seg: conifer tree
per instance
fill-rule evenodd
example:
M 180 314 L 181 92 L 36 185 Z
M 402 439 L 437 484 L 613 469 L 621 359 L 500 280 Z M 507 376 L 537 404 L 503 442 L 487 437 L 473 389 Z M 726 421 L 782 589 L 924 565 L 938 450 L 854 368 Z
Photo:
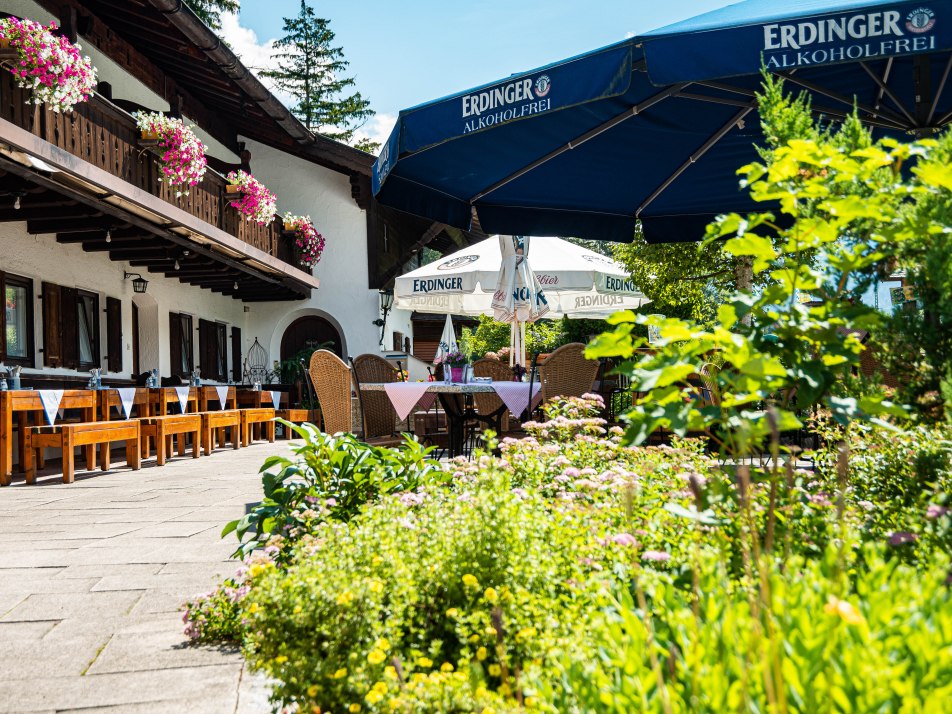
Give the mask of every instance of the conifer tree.
M 342 48 L 333 46 L 335 34 L 330 28 L 328 19 L 319 18 L 305 0 L 301 0 L 300 12 L 294 18 L 284 18 L 284 36 L 275 42 L 277 69 L 261 73 L 274 81 L 277 87 L 291 95 L 297 101 L 291 110 L 308 129 L 319 132 L 330 138 L 353 144 L 364 151 L 375 152 L 377 144 L 367 141 L 354 142 L 355 132 L 375 113 L 358 91 L 345 96 L 345 91 L 354 86 L 355 78 L 343 76 L 349 64 L 345 59 Z
M 185 0 L 185 4 L 189 6 L 197 16 L 211 28 L 215 30 L 221 30 L 221 13 L 226 12 L 231 12 L 238 13 L 240 6 L 240 0 Z

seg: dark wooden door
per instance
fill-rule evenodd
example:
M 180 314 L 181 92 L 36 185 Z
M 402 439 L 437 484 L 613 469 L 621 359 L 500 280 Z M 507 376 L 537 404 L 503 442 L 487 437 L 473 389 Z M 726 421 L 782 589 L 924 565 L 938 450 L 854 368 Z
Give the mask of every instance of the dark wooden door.
M 288 360 L 306 349 L 325 348 L 343 358 L 342 341 L 341 337 L 334 325 L 324 318 L 317 316 L 307 316 L 298 319 L 287 328 L 282 338 L 281 347 L 281 361 Z

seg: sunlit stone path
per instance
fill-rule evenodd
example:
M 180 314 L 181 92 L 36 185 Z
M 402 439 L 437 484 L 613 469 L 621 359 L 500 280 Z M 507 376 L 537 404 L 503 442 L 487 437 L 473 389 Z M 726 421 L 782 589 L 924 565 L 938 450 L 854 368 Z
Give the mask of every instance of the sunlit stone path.
M 24 486 L 22 475 L 0 493 L 0 712 L 260 712 L 268 712 L 267 689 L 259 678 L 248 674 L 237 651 L 190 647 L 182 633 L 181 602 L 195 593 L 207 591 L 236 568 L 228 557 L 235 544 L 218 538 L 223 524 L 243 513 L 247 504 L 261 499 L 257 471 L 266 456 L 286 449 L 281 443 L 256 445 L 236 452 L 228 450 L 197 460 L 177 459 L 161 469 L 148 460 L 139 473 L 120 467 L 107 474 L 79 472 L 75 484 L 65 486 L 49 471 L 37 486 Z

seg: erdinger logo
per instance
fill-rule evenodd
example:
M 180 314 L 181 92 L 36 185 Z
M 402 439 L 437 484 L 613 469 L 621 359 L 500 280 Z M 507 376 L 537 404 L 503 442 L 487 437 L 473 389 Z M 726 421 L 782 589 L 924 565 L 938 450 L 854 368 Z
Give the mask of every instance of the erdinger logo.
M 615 265 L 614 261 L 604 256 L 599 255 L 595 254 L 586 254 L 581 256 L 584 260 L 595 263 L 600 263 L 613 266 Z
M 933 28 L 936 22 L 935 18 L 935 14 L 930 8 L 920 7 L 910 12 L 906 19 L 906 27 L 910 32 L 918 34 L 927 32 Z
M 537 99 L 546 96 L 549 92 L 551 88 L 551 81 L 548 75 L 542 75 L 535 81 L 535 92 Z
M 451 259 L 442 263 L 438 267 L 439 270 L 450 270 L 470 263 L 478 260 L 478 256 L 474 255 L 468 255 Z

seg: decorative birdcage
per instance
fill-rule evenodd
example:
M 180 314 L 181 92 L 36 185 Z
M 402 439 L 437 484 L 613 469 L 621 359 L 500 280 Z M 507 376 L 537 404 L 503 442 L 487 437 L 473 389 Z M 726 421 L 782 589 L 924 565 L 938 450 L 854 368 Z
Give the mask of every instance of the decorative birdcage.
M 260 344 L 256 337 L 245 359 L 243 371 L 243 382 L 248 384 L 261 383 L 267 383 L 269 374 L 268 365 L 268 355 L 264 348 Z

